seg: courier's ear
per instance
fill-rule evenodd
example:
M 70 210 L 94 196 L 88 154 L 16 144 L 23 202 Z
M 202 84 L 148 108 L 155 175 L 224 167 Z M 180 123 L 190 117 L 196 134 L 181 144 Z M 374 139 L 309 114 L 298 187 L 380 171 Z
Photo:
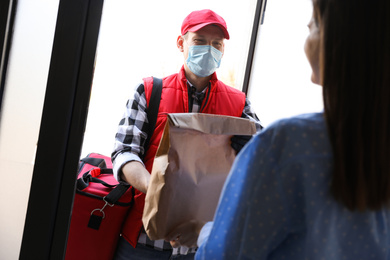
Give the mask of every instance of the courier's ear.
M 183 36 L 179 35 L 177 39 L 177 46 L 180 52 L 184 52 L 184 48 L 183 43 L 184 45 L 184 40 Z

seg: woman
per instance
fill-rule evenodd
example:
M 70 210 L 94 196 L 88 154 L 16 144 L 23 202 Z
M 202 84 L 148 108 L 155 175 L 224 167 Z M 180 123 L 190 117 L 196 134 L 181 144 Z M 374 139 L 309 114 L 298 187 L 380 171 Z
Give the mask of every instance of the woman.
M 310 33 L 306 41 L 305 50 L 313 71 L 312 80 L 323 87 L 324 112 L 304 115 L 278 121 L 264 130 L 247 145 L 238 157 L 226 182 L 214 220 L 203 227 L 198 240 L 197 259 L 390 259 L 390 136 L 390 1 L 382 0 L 368 2 L 361 0 L 313 0 L 313 17 L 309 25 Z M 180 235 L 173 245 L 193 243 L 201 224 L 193 222 L 178 228 L 168 239 L 173 239 Z

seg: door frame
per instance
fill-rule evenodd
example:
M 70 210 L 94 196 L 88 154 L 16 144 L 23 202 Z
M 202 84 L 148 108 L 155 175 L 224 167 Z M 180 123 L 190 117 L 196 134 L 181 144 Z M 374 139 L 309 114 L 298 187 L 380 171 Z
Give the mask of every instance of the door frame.
M 63 259 L 65 254 L 74 196 L 76 175 L 85 129 L 94 70 L 96 51 L 104 0 L 60 0 L 46 92 L 39 135 L 30 193 L 19 260 L 40 259 Z M 266 0 L 258 0 L 253 25 L 244 80 L 244 90 L 247 94 L 259 27 L 263 20 Z
M 5 85 L 5 79 L 7 71 L 8 62 L 10 50 L 12 35 L 13 37 L 13 31 L 17 2 L 17 0 L 1 0 L 0 3 L 0 114 L 2 109 L 2 103 Z
M 19 259 L 63 259 L 66 251 L 67 237 L 75 189 L 75 182 L 79 158 L 84 134 L 94 69 L 96 51 L 103 5 L 103 0 L 60 0 L 46 91 L 30 192 L 22 242 Z

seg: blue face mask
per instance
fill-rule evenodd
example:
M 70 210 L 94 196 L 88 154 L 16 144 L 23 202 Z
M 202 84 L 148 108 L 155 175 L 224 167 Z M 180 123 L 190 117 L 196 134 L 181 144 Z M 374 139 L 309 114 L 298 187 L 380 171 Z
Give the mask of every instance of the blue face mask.
M 186 63 L 190 70 L 196 75 L 200 77 L 206 77 L 214 73 L 216 69 L 220 67 L 221 60 L 223 53 L 218 50 L 210 45 L 193 45 L 189 46 L 189 50 L 188 57 Z

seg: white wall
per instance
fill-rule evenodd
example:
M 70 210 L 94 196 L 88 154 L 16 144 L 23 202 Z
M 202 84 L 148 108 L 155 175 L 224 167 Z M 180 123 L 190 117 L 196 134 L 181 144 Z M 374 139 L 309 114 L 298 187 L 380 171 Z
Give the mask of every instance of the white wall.
M 18 259 L 22 238 L 31 180 L 36 147 L 46 86 L 59 0 L 18 0 L 14 31 L 3 100 L 0 122 L 0 178 L 2 182 L 0 193 L 0 258 L 9 260 Z
M 286 0 L 268 0 L 265 16 L 265 22 L 261 27 L 256 49 L 254 64 L 251 77 L 249 97 L 256 112 L 265 127 L 279 118 L 288 117 L 303 113 L 320 111 L 323 109 L 322 96 L 322 88 L 318 85 L 311 83 L 311 69 L 304 52 L 304 44 L 309 31 L 307 26 L 312 14 L 312 0 L 300 0 L 296 1 Z

